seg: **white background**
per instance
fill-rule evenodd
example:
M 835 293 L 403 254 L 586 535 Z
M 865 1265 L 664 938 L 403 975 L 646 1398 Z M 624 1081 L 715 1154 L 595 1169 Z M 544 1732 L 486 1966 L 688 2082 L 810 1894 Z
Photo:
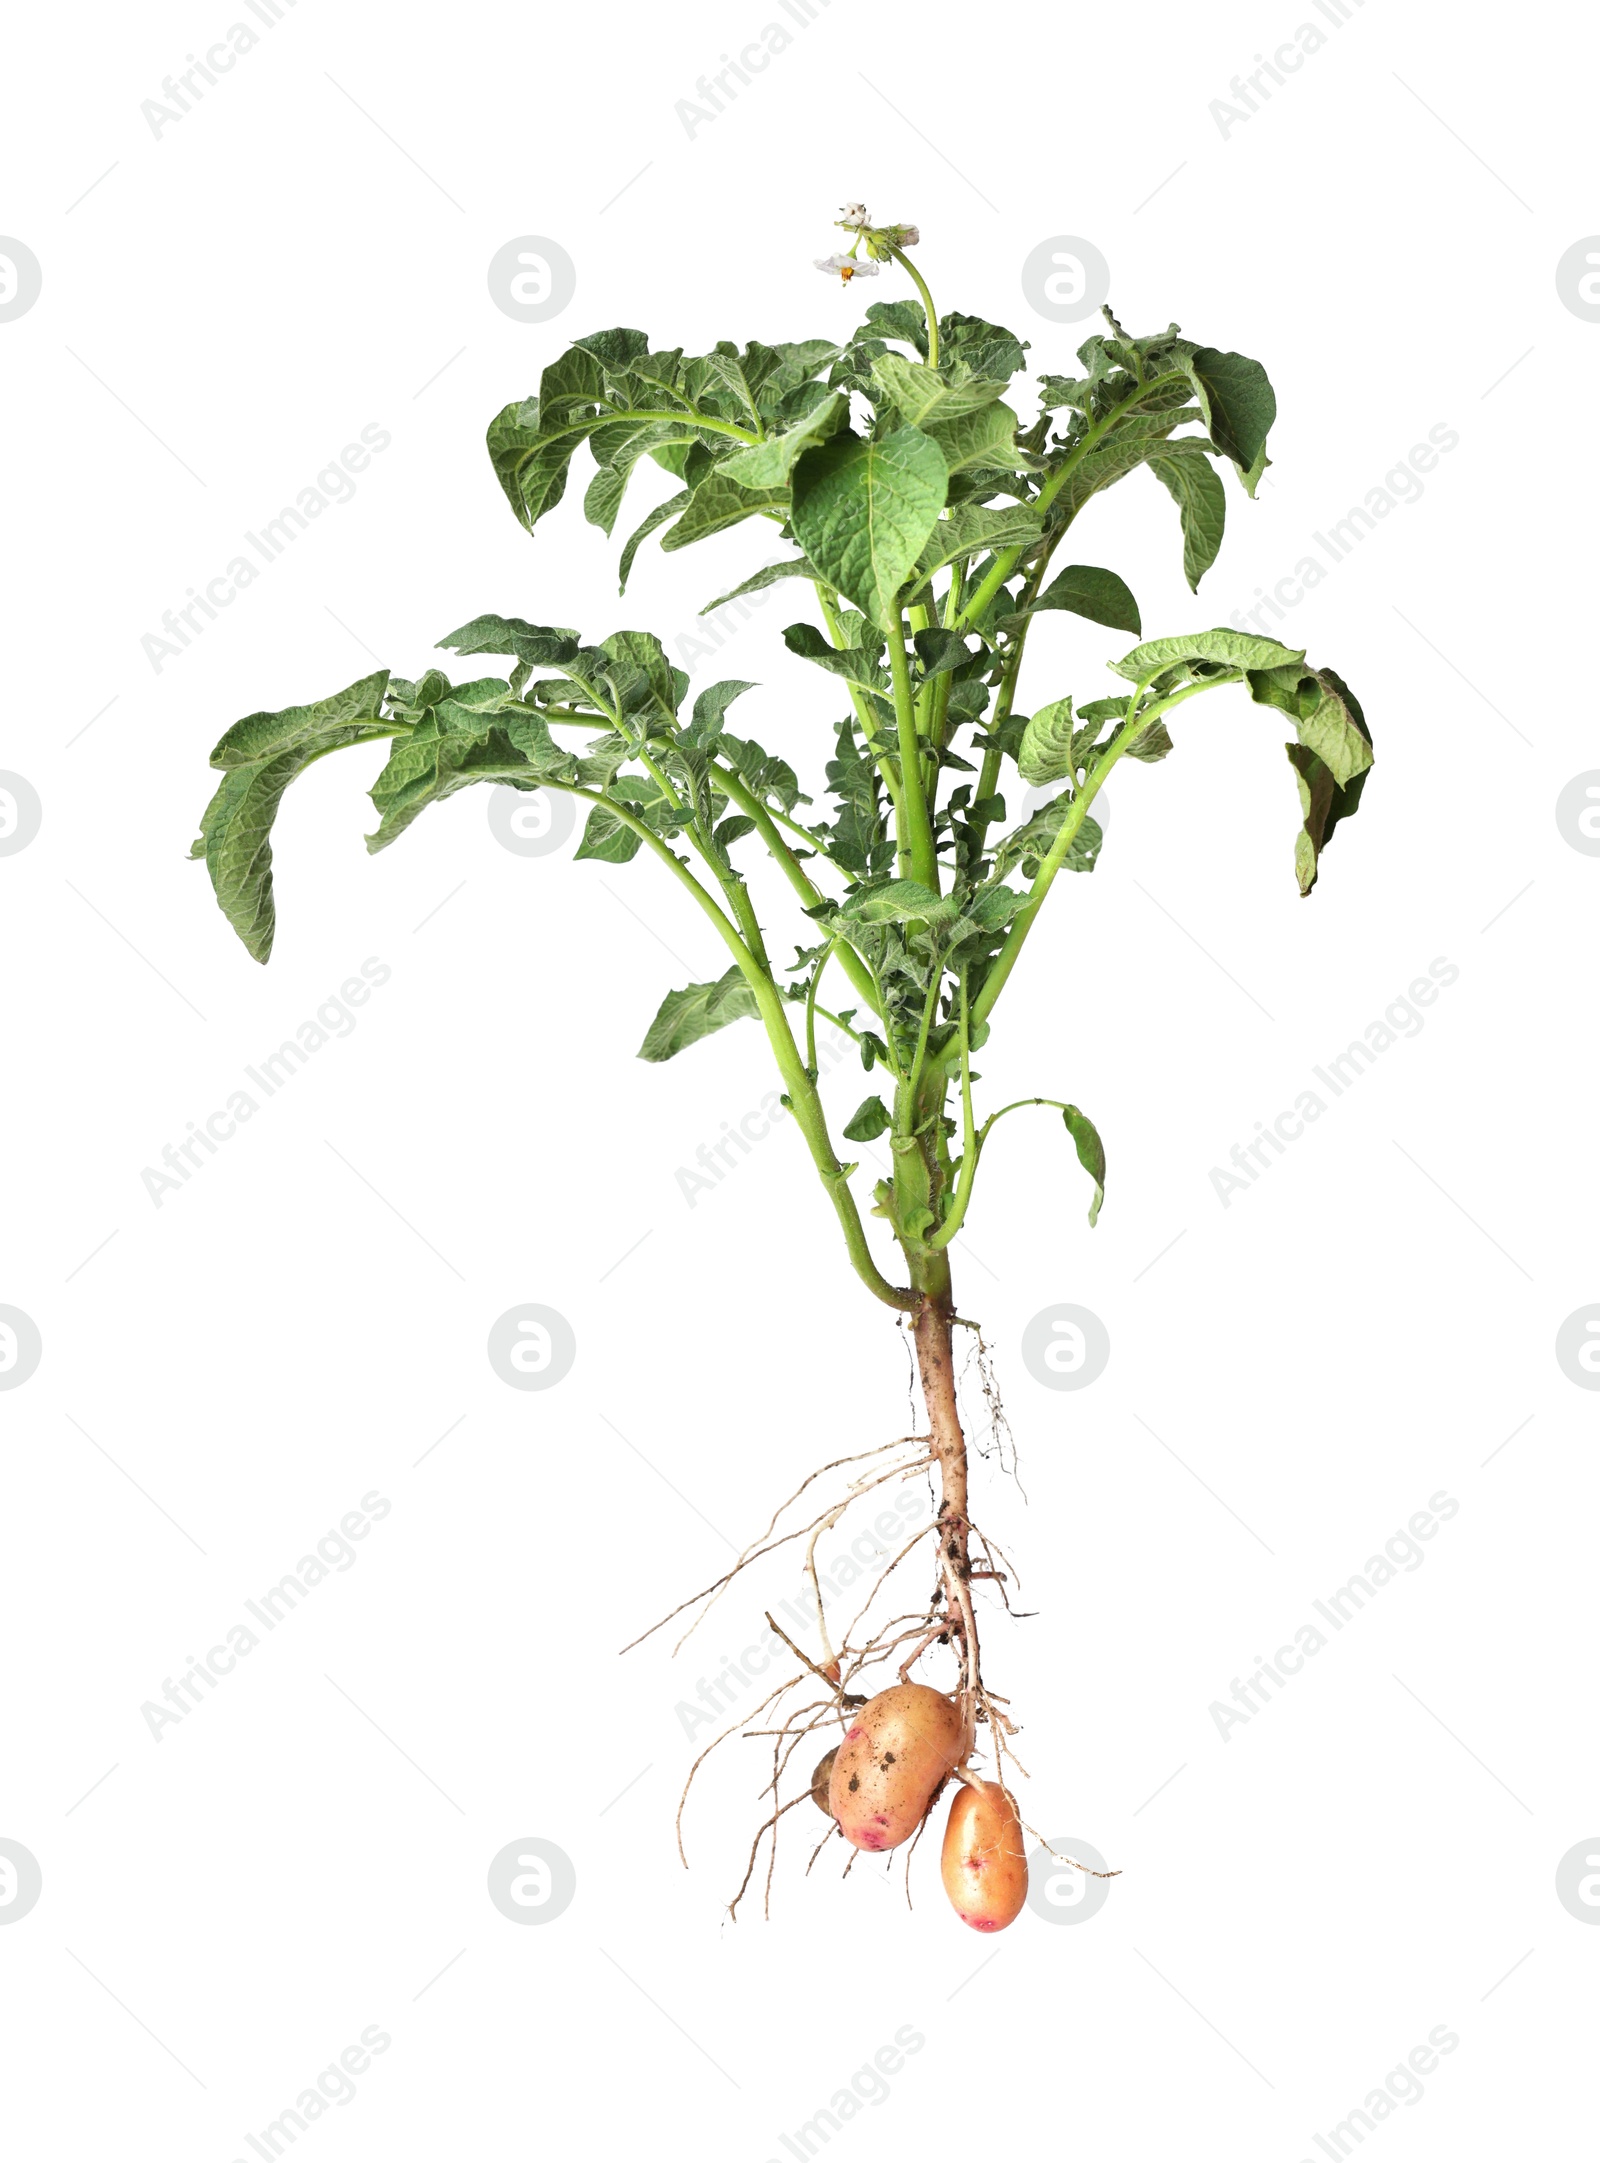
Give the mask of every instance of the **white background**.
M 1371 0 L 1337 33 L 1309 6 L 925 12 L 836 1 L 693 139 L 673 106 L 780 9 L 537 11 L 470 0 L 440 16 L 305 0 L 158 139 L 139 107 L 238 16 L 220 0 L 14 26 L 1 226 L 43 264 L 40 303 L 5 325 L 7 693 L 0 756 L 43 800 L 38 840 L 0 864 L 9 1042 L 1 1297 L 38 1323 L 44 1360 L 3 1407 L 5 1741 L 0 1830 L 41 1862 L 41 1901 L 0 1939 L 5 2105 L 18 2155 L 228 2161 L 374 2022 L 393 2043 L 295 2146 L 331 2158 L 604 2152 L 767 2159 L 904 2026 L 925 2044 L 828 2146 L 1301 2159 L 1441 2023 L 1460 2043 L 1365 2145 L 1430 2157 L 1564 2150 L 1583 2095 L 1600 1941 L 1556 1900 L 1557 1861 L 1600 1831 L 1593 1701 L 1596 1410 L 1555 1363 L 1558 1324 L 1600 1294 L 1593 1239 L 1594 860 L 1557 832 L 1557 793 L 1599 760 L 1588 676 L 1597 327 L 1560 304 L 1556 260 L 1600 223 L 1592 182 L 1593 41 L 1574 9 L 1490 23 Z M 964 1935 L 924 1842 L 912 1890 L 780 1855 L 772 1917 L 722 1918 L 758 1816 L 753 1753 L 696 1790 L 685 1874 L 670 1823 L 691 1750 L 674 1709 L 795 1582 L 792 1568 L 739 1588 L 682 1655 L 617 1647 L 725 1564 L 813 1463 L 904 1428 L 905 1351 L 849 1273 L 796 1136 L 777 1132 L 691 1210 L 674 1175 L 774 1086 L 759 1033 L 734 1029 L 663 1069 L 632 1057 L 663 992 L 724 962 L 655 870 L 508 854 L 471 790 L 369 862 L 371 752 L 320 764 L 280 820 L 278 952 L 256 969 L 185 856 L 228 722 L 332 691 L 381 662 L 415 675 L 442 632 L 481 610 L 679 640 L 766 545 L 743 528 L 681 557 L 646 548 L 625 602 L 577 493 L 532 541 L 510 517 L 481 446 L 485 425 L 577 331 L 638 323 L 660 344 L 844 334 L 862 303 L 811 270 L 855 195 L 920 227 L 935 294 L 1031 338 L 1030 368 L 1065 368 L 1082 334 L 1028 308 L 1019 267 L 1041 239 L 1081 233 L 1110 259 L 1118 314 L 1262 357 L 1279 393 L 1273 470 L 1196 599 L 1183 587 L 1173 506 L 1141 477 L 1085 514 L 1077 553 L 1132 580 L 1149 635 L 1227 622 L 1441 422 L 1461 441 L 1283 627 L 1363 697 L 1380 763 L 1307 903 L 1291 878 L 1294 793 L 1271 716 L 1222 702 L 1185 722 L 1168 763 L 1119 775 L 1099 872 L 1059 884 L 984 1058 L 985 1089 L 1073 1096 L 1101 1123 L 1112 1168 L 1100 1229 L 1056 1126 L 1006 1123 L 958 1257 L 960 1297 L 994 1342 L 1029 1499 L 984 1467 L 977 1509 L 1022 1563 L 1028 1622 L 988 1624 L 990 1679 L 1017 1707 L 1033 1823 L 1094 1844 L 1123 1874 L 1086 1926 Z M 140 642 L 370 422 L 393 436 L 358 486 L 159 673 Z M 1208 1175 L 1441 955 L 1460 975 L 1406 1039 L 1225 1210 Z M 393 975 L 303 1073 L 157 1209 L 140 1176 L 371 955 Z M 203 1705 L 153 1740 L 140 1708 L 373 1489 L 391 1513 Z M 1223 1739 L 1208 1709 L 1441 1489 L 1460 1512 L 1267 1709 Z M 817 781 L 835 701 L 780 645 L 785 588 L 694 675 L 759 679 L 735 718 Z M 508 1390 L 484 1356 L 490 1322 L 531 1299 L 570 1319 L 578 1361 L 548 1394 Z M 1016 1349 L 1031 1316 L 1066 1299 L 1105 1319 L 1111 1365 L 1079 1395 L 1042 1389 Z M 488 259 L 522 233 L 559 239 L 579 276 L 564 317 L 530 328 L 490 303 Z M 485 1895 L 489 1859 L 532 1836 L 573 1858 L 578 1896 L 555 1922 L 519 1929 Z M 1101 695 L 1120 636 L 1062 617 L 1035 641 L 1025 702 Z M 1309 18 L 1325 45 L 1226 137 L 1207 106 Z M 847 1066 L 828 1087 L 841 1123 L 865 1089 Z

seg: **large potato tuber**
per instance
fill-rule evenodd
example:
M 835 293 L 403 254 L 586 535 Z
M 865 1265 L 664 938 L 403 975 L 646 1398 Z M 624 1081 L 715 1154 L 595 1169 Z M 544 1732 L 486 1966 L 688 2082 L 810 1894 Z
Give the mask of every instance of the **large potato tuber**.
M 829 1807 L 847 1839 L 859 1849 L 890 1850 L 911 1837 L 924 1819 L 935 1792 L 961 1758 L 963 1747 L 962 1719 L 953 1700 L 925 1685 L 903 1684 L 882 1692 L 856 1711 L 836 1754 L 829 1787 Z

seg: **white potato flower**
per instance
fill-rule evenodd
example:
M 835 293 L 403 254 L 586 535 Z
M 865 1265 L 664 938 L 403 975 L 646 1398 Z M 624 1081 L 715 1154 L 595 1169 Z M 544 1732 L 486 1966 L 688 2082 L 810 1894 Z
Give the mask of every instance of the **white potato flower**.
M 843 283 L 848 284 L 854 276 L 879 276 L 879 265 L 869 260 L 860 260 L 851 255 L 835 254 L 825 258 L 814 259 L 815 267 L 827 274 L 837 274 Z

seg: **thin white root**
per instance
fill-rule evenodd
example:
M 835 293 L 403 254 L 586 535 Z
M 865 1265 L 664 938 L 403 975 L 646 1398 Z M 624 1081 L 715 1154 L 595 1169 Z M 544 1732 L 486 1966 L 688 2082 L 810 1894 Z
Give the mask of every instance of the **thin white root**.
M 764 1540 L 769 1539 L 783 1515 L 815 1481 L 844 1465 L 861 1462 L 870 1457 L 882 1455 L 885 1451 L 903 1447 L 907 1442 L 918 1438 L 902 1437 L 892 1442 L 876 1446 L 870 1450 L 851 1454 L 832 1461 L 809 1474 L 791 1496 L 775 1510 L 766 1528 L 741 1554 L 733 1569 L 712 1594 L 706 1607 L 685 1632 L 673 1652 L 678 1652 L 720 1596 L 721 1592 L 748 1560 L 754 1559 L 754 1552 Z
M 680 1602 L 658 1621 L 621 1648 L 623 1654 L 634 1649 L 687 1609 L 719 1593 L 745 1568 L 794 1540 L 805 1537 L 821 1519 L 819 1517 L 768 1543 L 747 1549 L 735 1564 L 706 1587 Z M 916 1469 L 924 1460 L 918 1459 L 896 1468 L 857 1488 L 849 1500 L 861 1499 L 877 1487 Z M 676 1651 L 687 1638 L 687 1630 Z M 831 1513 L 823 1511 L 822 1518 Z
M 1074 1868 L 1087 1875 L 1098 1878 L 1107 1879 L 1123 1874 L 1120 1870 L 1095 1870 L 1072 1857 L 1063 1854 L 1053 1848 L 1048 1840 L 1034 1827 L 1025 1820 L 1021 1820 L 1024 1830 L 1033 1836 L 1053 1859 Z

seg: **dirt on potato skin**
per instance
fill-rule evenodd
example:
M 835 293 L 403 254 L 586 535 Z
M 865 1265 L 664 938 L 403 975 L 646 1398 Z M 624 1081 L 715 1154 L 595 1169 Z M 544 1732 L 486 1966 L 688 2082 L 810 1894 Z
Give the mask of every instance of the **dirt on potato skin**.
M 856 1713 L 836 1751 L 829 1787 L 829 1807 L 846 1839 L 858 1848 L 874 1852 L 895 1848 L 913 1836 L 925 1818 L 934 1797 L 962 1755 L 963 1722 L 953 1699 L 923 1684 L 901 1684 L 880 1693 Z

